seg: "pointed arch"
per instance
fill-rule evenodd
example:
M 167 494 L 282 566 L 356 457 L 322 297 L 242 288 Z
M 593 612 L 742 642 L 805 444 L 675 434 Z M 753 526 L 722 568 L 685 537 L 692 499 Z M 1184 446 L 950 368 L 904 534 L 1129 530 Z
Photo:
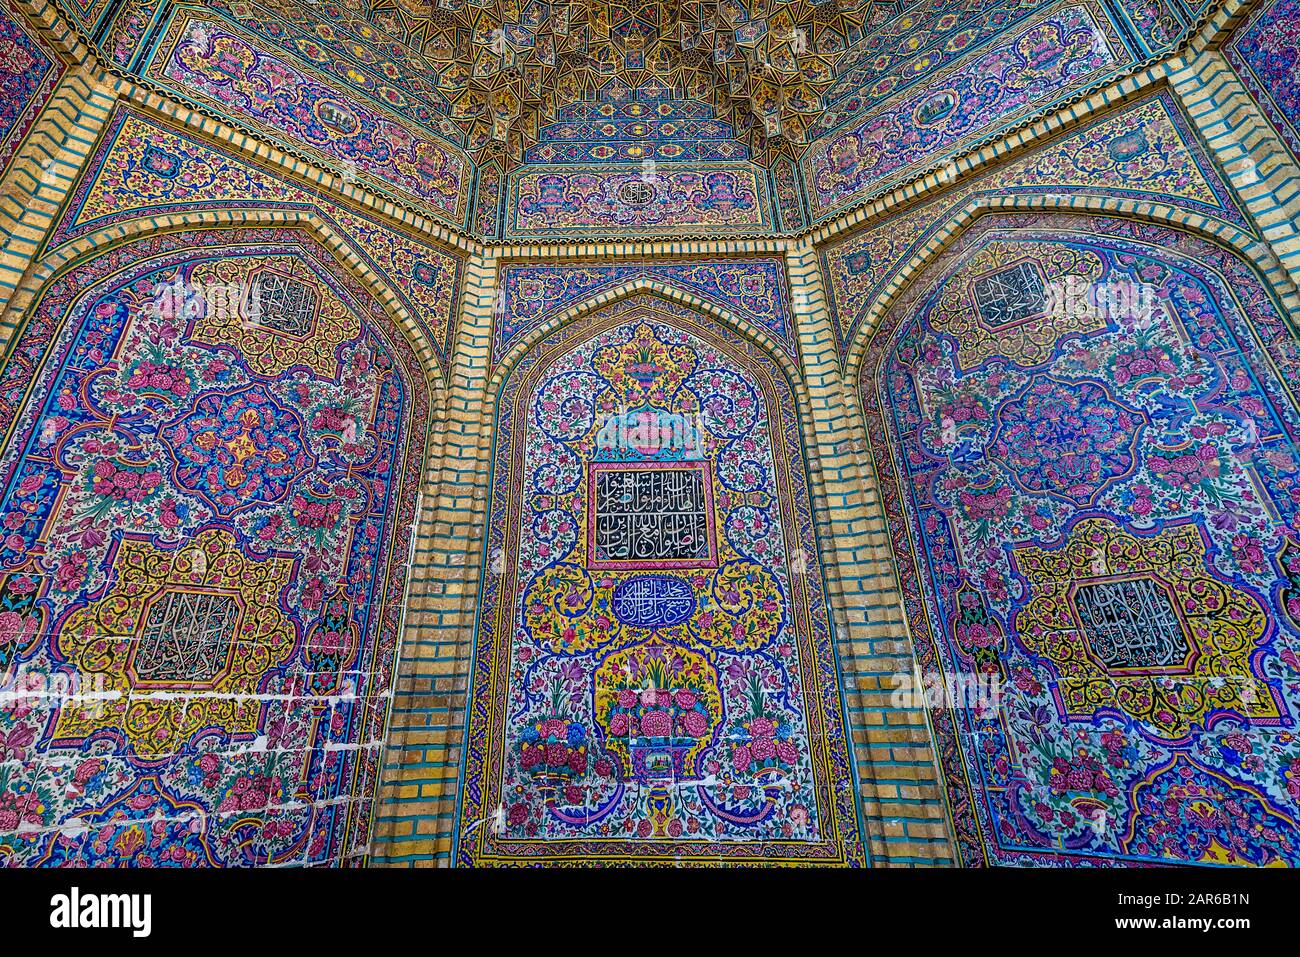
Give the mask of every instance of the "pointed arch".
M 753 343 L 781 367 L 795 387 L 803 390 L 802 377 L 797 364 L 782 343 L 768 331 L 742 317 L 726 307 L 678 285 L 649 275 L 641 275 L 594 294 L 553 314 L 518 338 L 496 365 L 487 387 L 488 403 L 494 403 L 494 398 L 511 371 L 536 343 L 569 324 L 631 297 L 646 295 L 684 306 L 715 320 Z
M 1062 639 L 1065 632 L 1086 643 L 1088 628 L 1060 624 L 1091 621 L 1073 595 L 1119 581 L 1160 581 L 1132 555 L 1154 555 L 1171 541 L 1187 542 L 1186 572 L 1249 608 L 1254 632 L 1230 668 L 1239 681 L 1254 680 L 1287 623 L 1276 603 L 1278 576 L 1267 556 L 1257 566 L 1244 547 L 1280 555 L 1292 548 L 1291 496 L 1263 462 L 1288 462 L 1296 425 L 1293 332 L 1281 300 L 1295 295 L 1271 287 L 1260 263 L 1225 239 L 1216 223 L 1202 231 L 1088 210 L 1037 218 L 1021 233 L 1014 210 L 978 224 L 912 277 L 854 363 L 850 388 L 863 399 L 862 424 L 918 666 L 924 674 L 998 673 L 1014 703 L 1004 713 L 1025 715 L 1042 703 L 1042 735 L 1052 740 L 1088 725 L 1091 733 L 1137 734 L 1172 753 L 1193 747 L 1229 714 L 1264 733 L 1295 705 L 1274 688 L 1257 703 L 1224 698 L 1181 717 L 1131 708 L 1137 682 L 1156 679 L 1113 663 L 1139 654 L 1135 640 L 1120 642 L 1114 659 Z M 1001 340 L 966 362 L 935 342 L 959 340 L 972 311 L 961 296 L 972 279 L 1030 259 L 1025 251 L 971 263 L 985 244 L 1017 244 L 1070 244 L 1107 253 L 1098 273 L 1169 284 L 1151 323 L 1113 321 L 1054 332 L 1053 319 L 1031 314 L 1024 321 L 1045 324 L 1044 351 L 1020 352 Z M 1066 864 L 1131 853 L 1127 846 L 1068 837 L 1068 824 L 990 797 L 1002 756 L 977 750 L 978 720 L 958 703 L 932 724 L 956 847 L 963 862 Z M 1183 493 L 1167 464 L 1188 447 L 1215 460 L 1205 474 L 1269 503 L 1247 527 L 1213 522 L 1214 509 Z M 1122 801 L 1119 819 L 1138 813 L 1133 775 L 1119 772 L 1105 790 Z M 1133 694 L 1076 698 L 1073 687 L 1096 676 L 1096 687 L 1120 688 Z M 1203 652 L 1225 655 L 1233 645 L 1203 634 Z M 1101 542 L 1123 542 L 1127 558 L 1111 563 Z M 1052 608 L 1061 616 L 1048 621 L 1046 591 L 1072 596 Z M 1149 259 L 1170 268 L 1132 274 L 1132 261 Z M 1092 561 L 1048 565 L 1073 549 Z M 1133 356 L 1154 364 L 1150 374 L 1129 371 Z M 1264 843 L 1250 850 L 1262 861 L 1281 853 Z M 1267 413 L 1264 438 L 1242 440 Z M 1225 402 L 1215 391 L 1231 378 L 1234 394 Z M 1178 679 L 1193 688 L 1205 672 L 1191 671 Z M 1195 445 L 1198 431 L 1229 438 Z M 1158 849 L 1142 848 L 1133 858 L 1161 859 Z M 1058 344 L 1083 332 L 1077 349 Z M 1030 774 L 1026 789 L 1047 783 Z M 1252 455 L 1232 451 L 1244 440 Z M 1203 411 L 1212 427 L 1192 419 Z M 930 298 L 947 287 L 952 298 Z
M 413 520 L 435 429 L 434 393 L 441 385 L 432 350 L 398 300 L 336 230 L 291 215 L 268 213 L 254 222 L 183 223 L 173 219 L 122 225 L 129 234 L 58 251 L 27 277 L 2 400 L 24 438 L 7 449 L 6 468 L 40 470 L 39 488 L 8 480 L 6 496 L 43 495 L 30 532 L 10 565 L 37 568 L 42 576 L 73 568 L 61 587 L 45 592 L 50 625 L 23 653 L 57 667 L 83 653 L 67 617 L 101 600 L 101 578 L 111 583 L 132 554 L 168 556 L 151 588 L 176 590 L 176 556 L 198 545 L 202 555 L 222 553 L 222 563 L 194 565 L 216 577 L 245 558 L 268 570 L 256 597 L 252 575 L 219 579 L 246 608 L 275 605 L 276 655 L 250 661 L 248 682 L 297 681 L 306 694 L 342 700 L 352 744 L 382 728 L 398 655 Z M 231 339 L 186 334 L 187 322 L 164 322 L 154 283 L 226 257 L 242 257 L 233 279 L 245 283 L 263 255 L 300 259 L 318 293 L 303 313 L 314 318 L 302 352 L 275 352 L 248 377 L 208 346 L 231 347 L 248 356 L 236 319 Z M 358 810 L 332 820 L 337 826 L 313 852 L 341 861 L 367 839 L 379 755 L 363 748 L 332 786 L 355 797 Z M 173 720 L 172 748 L 225 735 L 237 753 L 272 721 L 270 698 L 228 719 L 223 696 L 247 696 L 262 686 L 220 684 L 199 727 Z M 150 755 L 130 722 L 99 716 L 96 724 L 68 725 L 49 744 L 51 752 L 124 729 L 137 755 Z M 301 856 L 327 796 L 319 789 L 304 804 L 299 830 L 281 857 Z M 100 491 L 101 471 L 124 476 L 142 496 L 113 496 Z M 130 664 L 120 656 L 103 666 L 114 687 L 135 688 Z M 174 684 L 193 684 L 203 673 L 182 660 L 172 672 Z M 98 516 L 93 539 L 74 530 L 84 516 Z M 221 641 L 231 641 L 229 615 L 212 625 Z M 144 618 L 138 605 L 120 633 L 129 635 Z M 194 439 L 198 419 L 223 424 Z M 212 438 L 221 428 L 239 432 L 229 445 Z M 307 737 L 302 749 L 325 751 L 324 739 Z M 74 435 L 74 457 L 62 459 L 65 437 Z M 147 589 L 132 592 L 132 601 L 149 601 Z M 110 387 L 91 394 L 94 377 Z M 248 849 L 232 843 L 230 861 Z M 220 794 L 202 812 L 214 813 Z
M 30 267 L 11 298 L 0 326 L 0 342 L 6 357 L 19 338 L 23 327 L 50 284 L 73 269 L 138 240 L 171 233 L 216 228 L 285 228 L 301 230 L 325 248 L 340 267 L 380 304 L 395 330 L 407 340 L 417 357 L 431 398 L 432 422 L 444 421 L 446 414 L 446 383 L 436 344 L 385 279 L 369 266 L 353 241 L 334 228 L 315 209 L 253 209 L 239 207 L 140 217 L 122 221 L 76 238 L 50 251 Z
M 802 370 L 797 362 L 769 332 L 720 305 L 678 285 L 643 275 L 593 295 L 558 312 L 523 335 L 508 351 L 495 368 L 484 393 L 480 421 L 485 434 L 494 434 L 499 415 L 498 402 L 502 391 L 512 372 L 536 344 L 573 323 L 580 322 L 619 303 L 638 296 L 645 296 L 686 307 L 715 321 L 750 343 L 779 367 L 793 393 L 798 412 L 800 435 L 817 501 L 822 501 L 823 475 L 814 451 L 817 446 L 812 414 L 812 402 Z
M 1236 253 L 1254 266 L 1294 314 L 1300 314 L 1300 297 L 1274 251 L 1264 242 L 1239 227 L 1186 209 L 1149 202 L 1109 197 L 1071 196 L 1064 201 L 1051 195 L 978 196 L 949 212 L 921 249 L 891 278 L 879 298 L 870 303 L 857 321 L 845 351 L 845 382 L 856 382 L 865 354 L 880 323 L 907 289 L 963 235 L 985 216 L 1001 213 L 1051 213 L 1078 217 L 1081 222 L 1091 218 L 1127 218 L 1184 231 L 1208 240 Z
M 795 854 L 802 860 L 830 864 L 864 864 L 862 809 L 857 805 L 856 766 L 848 749 L 847 711 L 822 570 L 817 464 L 809 454 L 807 398 L 792 360 L 735 316 L 684 291 L 644 278 L 603 292 L 551 318 L 514 347 L 487 384 L 484 421 L 494 423 L 487 509 L 470 658 L 470 696 L 460 779 L 483 785 L 458 791 L 453 856 L 460 865 L 544 860 L 557 853 L 574 854 L 573 847 L 549 846 L 540 839 L 515 848 L 500 847 L 481 821 L 501 800 L 509 804 L 509 827 L 521 828 L 528 798 L 494 792 L 504 765 L 516 777 L 514 699 L 505 683 L 516 629 L 526 626 L 535 599 L 527 599 L 547 568 L 571 569 L 581 577 L 594 551 L 587 535 L 596 527 L 587 509 L 596 470 L 589 440 L 598 424 L 593 397 L 586 397 L 578 438 L 555 439 L 568 477 L 556 484 L 539 473 L 552 467 L 551 458 L 539 459 L 534 444 L 544 427 L 534 421 L 535 399 L 558 376 L 596 377 L 598 394 L 622 388 L 595 360 L 601 349 L 619 350 L 637 336 L 689 345 L 714 353 L 721 377 L 736 373 L 767 414 L 752 454 L 772 478 L 758 493 L 732 493 L 701 521 L 718 532 L 717 558 L 689 573 L 657 558 L 593 573 L 601 589 L 644 576 L 643 566 L 703 596 L 729 565 L 753 562 L 753 582 L 785 582 L 768 603 L 779 614 L 791 661 L 802 661 L 795 739 L 814 726 L 819 762 L 833 754 L 835 766 L 817 763 L 809 779 L 834 785 L 821 792 L 832 797 L 816 806 L 822 830 Z M 624 761 L 620 782 L 640 773 L 631 757 L 617 758 L 595 694 L 611 656 L 629 655 L 646 642 L 608 610 L 615 629 L 625 629 L 607 649 L 574 646 L 571 653 L 547 644 L 544 630 L 536 632 L 537 655 L 568 656 L 585 682 L 571 722 L 585 721 L 593 754 Z M 653 854 L 642 841 L 625 841 L 623 831 L 578 835 L 590 860 L 638 862 Z M 763 525 L 771 550 L 761 561 L 733 544 L 732 521 L 738 510 L 771 512 Z M 537 554 L 538 508 L 545 507 L 574 537 L 543 563 L 524 564 L 522 556 Z M 783 852 L 702 838 L 708 859 L 766 860 Z M 697 465 L 716 489 L 726 489 L 721 452 L 701 456 Z M 721 721 L 721 692 L 705 682 L 700 693 L 710 721 Z M 611 790 L 607 770 L 599 821 L 621 799 L 622 784 Z M 717 785 L 693 764 L 682 772 L 706 792 Z M 535 505 L 526 488 L 539 481 L 552 490 L 545 506 Z M 584 818 L 550 807 L 564 827 L 585 827 Z M 687 657 L 706 638 L 670 637 Z M 662 469 L 658 456 L 643 462 L 600 467 Z M 628 394 L 657 408 L 665 403 L 633 387 Z M 719 756 L 730 744 L 710 731 L 708 737 Z M 792 573 L 790 562 L 797 553 L 807 563 Z M 727 654 L 749 654 L 743 641 Z M 663 358 L 668 368 L 681 359 Z M 728 814 L 714 805 L 707 813 Z

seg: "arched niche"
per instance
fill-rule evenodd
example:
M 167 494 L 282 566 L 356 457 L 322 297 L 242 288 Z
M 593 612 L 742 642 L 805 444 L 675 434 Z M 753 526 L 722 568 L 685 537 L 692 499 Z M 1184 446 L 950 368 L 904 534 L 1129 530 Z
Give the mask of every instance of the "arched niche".
M 0 835 L 0 859 L 19 864 L 216 865 L 343 863 L 365 856 L 399 635 L 410 534 L 431 419 L 429 375 L 395 317 L 341 253 L 304 229 L 230 228 L 157 233 L 108 248 L 53 275 L 36 293 L 18 333 L 3 391 L 4 552 L 0 552 L 0 601 L 4 623 L 0 675 L 6 686 L 54 691 L 0 717 L 8 741 L 23 744 L 5 770 L 16 793 L 36 796 L 22 805 L 24 829 Z
M 1296 344 L 1277 299 L 1250 264 L 1222 245 L 1166 226 L 1097 216 L 989 215 L 977 221 L 910 284 L 866 342 L 857 383 L 918 667 L 935 693 L 931 721 L 961 862 L 1059 866 L 1103 862 L 1296 864 L 1300 857 L 1294 785 L 1296 697 L 1297 474 Z
M 656 295 L 635 295 L 591 310 L 534 343 L 506 374 L 497 397 L 490 497 L 457 822 L 457 863 L 482 865 L 536 862 L 865 863 L 837 667 L 826 610 L 796 392 L 773 356 L 691 306 Z

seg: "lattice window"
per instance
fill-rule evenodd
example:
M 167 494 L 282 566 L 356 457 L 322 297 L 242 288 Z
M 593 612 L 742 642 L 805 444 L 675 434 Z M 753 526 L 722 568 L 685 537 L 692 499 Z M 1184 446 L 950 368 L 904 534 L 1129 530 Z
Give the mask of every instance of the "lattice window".
M 1155 668 L 1181 665 L 1188 658 L 1189 648 L 1184 630 L 1165 590 L 1152 579 L 1140 578 L 1134 580 L 1088 583 L 1076 587 L 1074 603 L 1088 643 L 1098 661 L 1107 668 Z
M 183 683 L 210 682 L 225 668 L 239 618 L 239 608 L 231 596 L 177 591 L 170 591 L 151 606 L 133 661 L 134 670 L 138 680 Z
M 1018 263 L 999 271 L 979 278 L 973 284 L 973 294 L 977 310 L 982 320 L 989 325 L 1004 325 L 1042 314 L 1046 310 L 1047 296 L 1044 281 L 1038 270 L 1031 263 Z

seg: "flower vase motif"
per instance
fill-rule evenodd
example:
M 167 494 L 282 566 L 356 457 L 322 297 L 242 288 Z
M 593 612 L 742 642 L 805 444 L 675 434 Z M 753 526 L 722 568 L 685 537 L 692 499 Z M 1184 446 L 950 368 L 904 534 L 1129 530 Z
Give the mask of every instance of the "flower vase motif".
M 688 780 L 702 777 L 697 759 L 704 748 L 711 742 L 722 707 L 717 678 L 705 657 L 687 650 L 650 645 L 636 647 L 608 658 L 596 675 L 595 709 L 610 752 L 617 756 L 625 778 L 646 781 L 657 779 Z
M 954 597 L 958 613 L 952 625 L 954 639 L 965 658 L 972 662 L 978 674 L 995 674 L 1005 678 L 1002 656 L 1006 646 L 1002 629 L 995 616 L 990 613 L 979 590 L 968 581 L 963 581 Z

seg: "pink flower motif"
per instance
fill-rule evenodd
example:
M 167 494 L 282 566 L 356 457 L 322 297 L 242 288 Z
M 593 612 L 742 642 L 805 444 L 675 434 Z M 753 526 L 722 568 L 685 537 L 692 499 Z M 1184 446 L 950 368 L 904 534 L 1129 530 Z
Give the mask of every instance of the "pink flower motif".
M 752 761 L 750 750 L 746 745 L 741 744 L 736 747 L 733 752 L 732 759 L 733 766 L 736 771 L 743 771 L 747 769 Z
M 312 644 L 312 651 L 320 655 L 330 656 L 339 654 L 345 646 L 344 634 L 337 631 L 327 631 L 323 630 L 317 633 Z
M 78 588 L 84 581 L 87 565 L 87 558 L 82 552 L 74 552 L 60 560 L 56 573 L 56 588 L 63 591 L 72 591 Z
M 74 775 L 74 781 L 80 785 L 84 785 L 93 777 L 98 773 L 103 766 L 103 761 L 100 759 L 86 759 L 79 764 Z
M 707 720 L 704 715 L 697 711 L 692 710 L 685 713 L 681 720 L 681 724 L 686 733 L 694 737 L 701 737 L 707 733 L 709 729 L 709 725 Z
M 973 493 L 965 491 L 960 493 L 959 499 L 973 520 L 997 520 L 1006 516 L 1010 508 L 1011 489 L 1004 485 L 993 492 L 985 493 Z
M 1250 573 L 1258 572 L 1262 570 L 1266 560 L 1263 551 L 1255 540 L 1244 534 L 1239 534 L 1234 537 L 1232 544 L 1234 557 L 1236 557 L 1243 571 Z
M 671 734 L 672 727 L 670 715 L 666 710 L 648 710 L 641 716 L 641 728 L 644 735 L 651 737 L 665 737 Z
M 0 645 L 12 643 L 18 640 L 24 632 L 30 630 L 29 624 L 20 614 L 10 611 L 0 612 Z
M 766 761 L 775 757 L 777 753 L 774 741 L 770 738 L 764 737 L 762 738 L 755 738 L 750 745 L 750 751 L 754 759 L 758 761 Z
M 1253 747 L 1249 739 L 1243 734 L 1239 732 L 1234 732 L 1229 734 L 1224 738 L 1229 748 L 1243 754 L 1248 754 L 1253 751 Z

